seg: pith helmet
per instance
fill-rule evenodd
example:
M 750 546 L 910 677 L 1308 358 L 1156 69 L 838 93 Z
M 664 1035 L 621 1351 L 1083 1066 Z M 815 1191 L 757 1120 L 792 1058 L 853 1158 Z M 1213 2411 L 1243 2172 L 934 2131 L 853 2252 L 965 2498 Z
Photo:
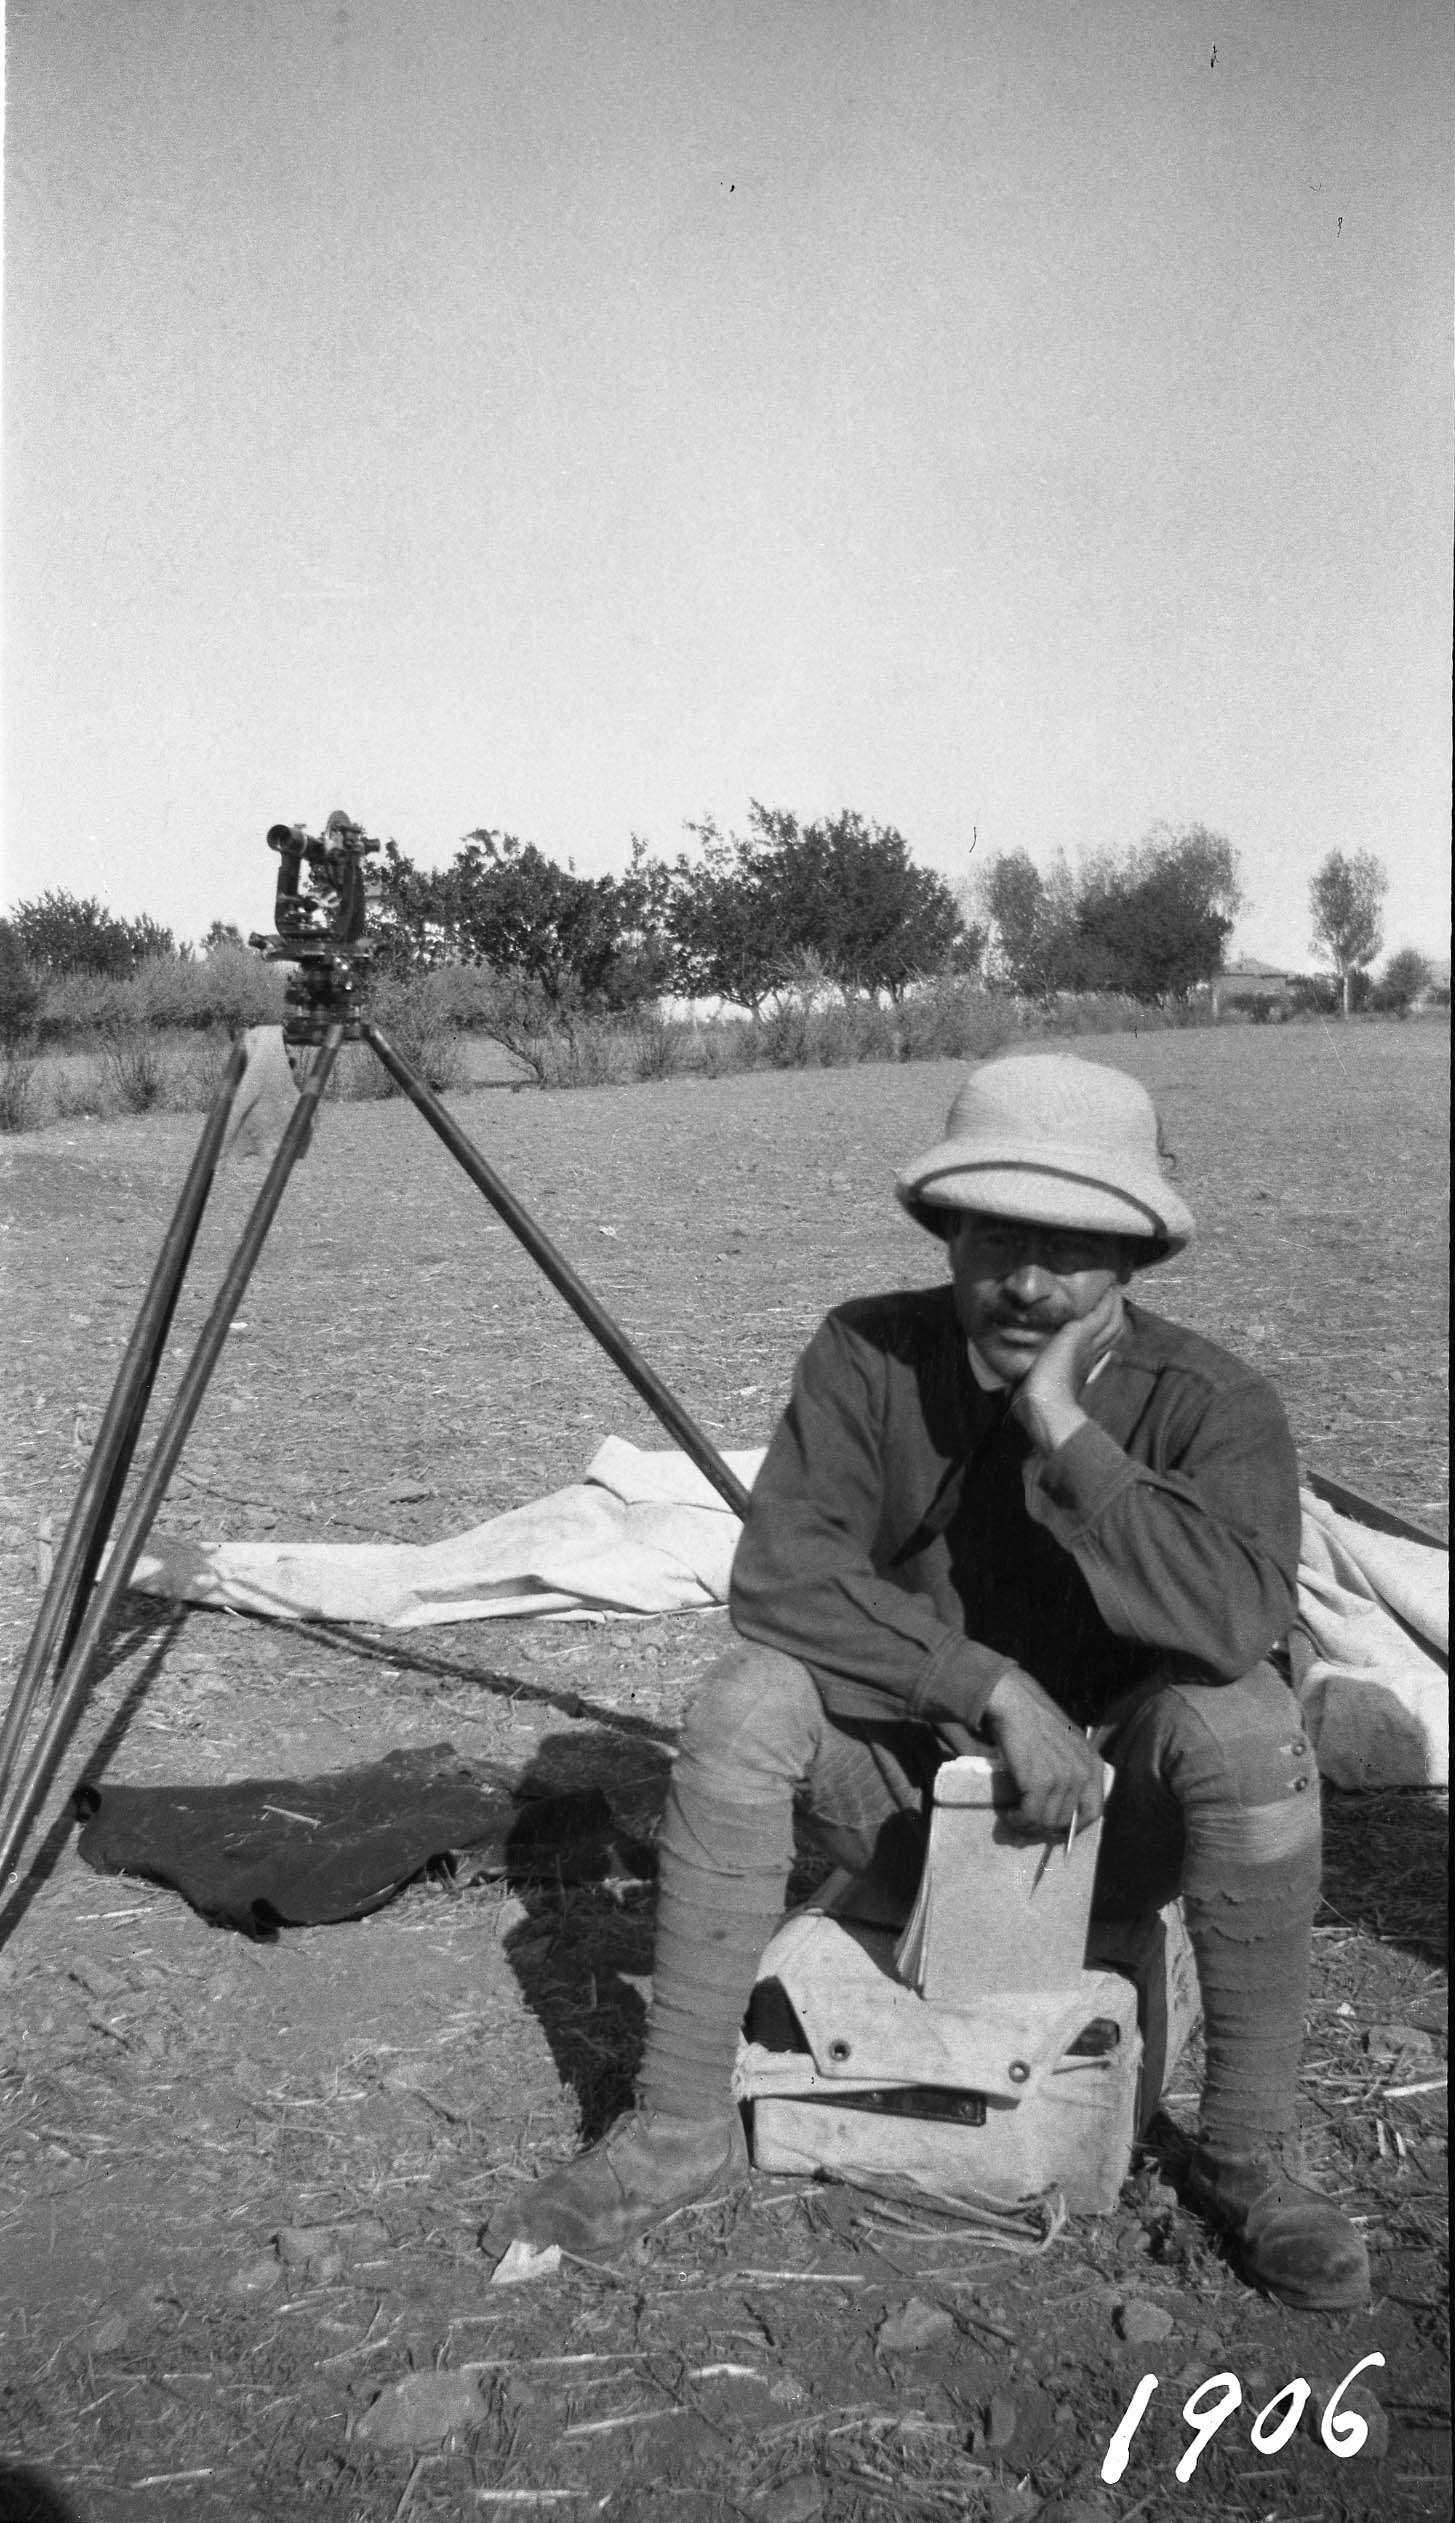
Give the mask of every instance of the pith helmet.
M 937 1236 L 947 1236 L 956 1212 L 966 1210 L 1147 1240 L 1149 1264 L 1180 1250 L 1194 1232 L 1194 1217 L 1166 1180 L 1160 1159 L 1156 1110 L 1142 1084 L 1117 1069 L 1056 1052 L 988 1059 L 970 1070 L 950 1109 L 943 1140 L 904 1170 L 895 1189 L 909 1215 Z

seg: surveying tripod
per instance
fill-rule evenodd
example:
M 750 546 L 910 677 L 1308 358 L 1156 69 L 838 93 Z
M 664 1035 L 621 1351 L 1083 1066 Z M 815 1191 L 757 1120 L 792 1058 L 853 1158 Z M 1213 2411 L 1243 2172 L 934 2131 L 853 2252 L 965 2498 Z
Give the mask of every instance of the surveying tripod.
M 105 1564 L 106 1553 L 247 1062 L 246 1038 L 237 1036 L 159 1254 L 61 1542 L 0 1733 L 0 1887 L 81 1709 L 100 1641 L 139 1558 L 296 1163 L 307 1149 L 325 1090 L 344 1042 L 363 1040 L 677 1443 L 739 1517 L 746 1512 L 748 1491 L 427 1085 L 364 1011 L 359 990 L 373 956 L 366 939 L 365 855 L 379 848 L 344 812 L 333 813 L 319 838 L 296 826 L 274 825 L 266 838 L 280 859 L 275 902 L 276 933 L 249 940 L 268 960 L 292 966 L 285 998 L 284 1043 L 292 1053 L 309 1053 L 299 1095 Z M 50 1675 L 50 1704 L 22 1761 L 21 1751 Z

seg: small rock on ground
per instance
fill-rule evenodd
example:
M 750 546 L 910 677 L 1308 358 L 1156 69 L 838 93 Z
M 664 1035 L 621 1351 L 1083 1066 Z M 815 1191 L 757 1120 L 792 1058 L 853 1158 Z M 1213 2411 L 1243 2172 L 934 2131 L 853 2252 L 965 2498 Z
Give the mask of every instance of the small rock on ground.
M 227 2297 L 234 2302 L 247 2302 L 266 2295 L 281 2282 L 284 2268 L 274 2253 L 270 2251 L 251 2258 L 230 2279 L 225 2290 Z
M 802 2473 L 781 2481 L 765 2492 L 757 2502 L 756 2511 L 763 2523 L 817 2523 L 824 2511 L 824 2493 L 821 2481 L 812 2474 Z
M 992 2483 L 979 2490 L 988 2523 L 1029 2523 L 1030 2518 L 1039 2517 L 1042 2511 L 1041 2502 L 1033 2490 L 1015 2483 Z
M 912 2296 L 898 2309 L 887 2314 L 879 2329 L 878 2344 L 884 2352 L 915 2353 L 943 2343 L 957 2332 L 954 2317 L 947 2310 Z
M 1117 2331 L 1126 2342 L 1151 2343 L 1168 2338 L 1175 2328 L 1173 2316 L 1166 2308 L 1142 2299 L 1127 2299 L 1118 2309 L 1115 2318 Z
M 1354 2449 L 1354 2459 L 1382 2460 L 1389 2451 L 1389 2418 L 1373 2391 L 1361 2380 L 1340 2391 L 1338 2379 L 1311 2379 L 1311 2391 L 1304 2422 L 1311 2432 L 1321 2433 L 1325 2413 L 1338 2394 L 1330 2430 L 1348 2458 L 1347 2437 L 1352 2432 L 1341 2425 L 1345 2414 L 1364 2423 L 1368 2431 L 1365 2440 Z
M 485 2411 L 474 2377 L 442 2370 L 411 2374 L 383 2390 L 356 2425 L 355 2435 L 375 2445 L 406 2448 L 437 2443 L 452 2433 L 464 2431 L 480 2423 Z

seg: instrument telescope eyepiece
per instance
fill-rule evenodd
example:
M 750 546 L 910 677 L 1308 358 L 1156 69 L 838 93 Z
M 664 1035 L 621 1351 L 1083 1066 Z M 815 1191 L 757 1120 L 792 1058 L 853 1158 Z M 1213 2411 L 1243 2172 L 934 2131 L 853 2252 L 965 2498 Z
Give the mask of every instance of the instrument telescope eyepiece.
M 302 823 L 274 823 L 266 833 L 267 846 L 279 855 L 275 918 L 280 941 L 309 941 L 312 947 L 351 951 L 357 957 L 368 953 L 362 945 L 366 919 L 363 859 L 381 847 L 341 808 L 330 814 L 321 837 L 312 836 Z

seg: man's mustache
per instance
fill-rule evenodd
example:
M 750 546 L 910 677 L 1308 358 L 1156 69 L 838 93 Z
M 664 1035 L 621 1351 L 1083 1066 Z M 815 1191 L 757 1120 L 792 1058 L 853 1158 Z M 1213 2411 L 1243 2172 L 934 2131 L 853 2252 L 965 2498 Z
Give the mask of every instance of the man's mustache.
M 992 1319 L 995 1327 L 1012 1330 L 1054 1333 L 1076 1318 L 1072 1310 L 1061 1307 L 1050 1308 L 1034 1307 L 1026 1309 L 1003 1306 L 997 1309 Z

